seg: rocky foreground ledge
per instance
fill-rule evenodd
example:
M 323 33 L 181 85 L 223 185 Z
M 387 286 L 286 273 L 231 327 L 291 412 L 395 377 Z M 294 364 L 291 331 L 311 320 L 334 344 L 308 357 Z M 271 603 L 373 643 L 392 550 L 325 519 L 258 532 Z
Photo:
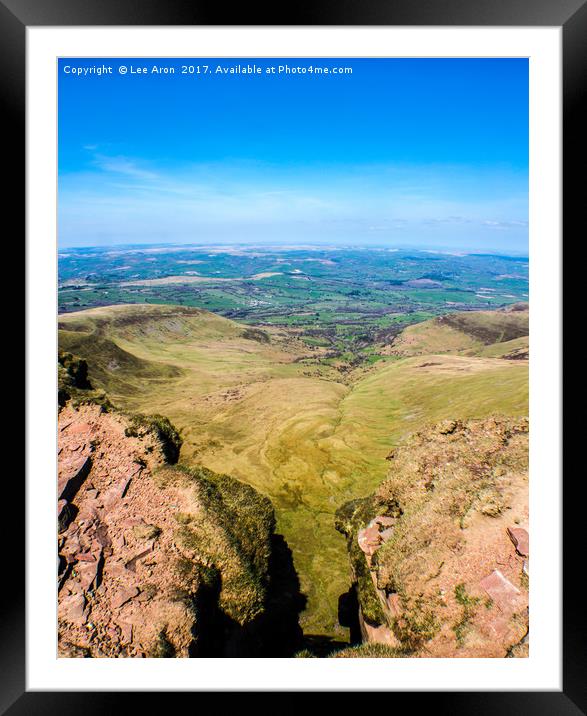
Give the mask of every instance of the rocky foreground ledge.
M 298 637 L 297 614 L 291 605 L 277 602 L 273 596 L 280 588 L 272 577 L 276 544 L 285 550 L 274 530 L 274 516 L 270 502 L 250 487 L 230 478 L 202 469 L 186 469 L 171 464 L 179 449 L 168 441 L 175 431 L 164 418 L 131 418 L 97 404 L 66 404 L 59 414 L 58 541 L 58 644 L 61 657 L 163 657 L 281 655 L 278 650 L 291 648 Z
M 418 433 L 388 456 L 391 466 L 388 478 L 372 496 L 346 504 L 337 512 L 336 527 L 347 537 L 353 580 L 359 603 L 359 621 L 363 643 L 387 647 L 387 651 L 376 655 L 427 657 L 527 657 L 529 642 L 528 593 L 529 565 L 528 516 L 528 420 L 497 417 L 485 420 L 447 421 Z
M 151 431 L 130 436 L 128 421 L 119 415 L 105 412 L 97 405 L 62 409 L 59 419 L 59 470 L 58 489 L 59 553 L 59 642 L 61 655 L 124 656 L 144 656 L 165 648 L 179 654 L 187 654 L 196 620 L 184 603 L 173 598 L 177 583 L 170 575 L 169 564 L 181 555 L 172 537 L 175 526 L 173 511 L 186 503 L 186 497 L 175 490 L 160 491 L 152 479 L 152 472 L 166 462 L 160 442 Z

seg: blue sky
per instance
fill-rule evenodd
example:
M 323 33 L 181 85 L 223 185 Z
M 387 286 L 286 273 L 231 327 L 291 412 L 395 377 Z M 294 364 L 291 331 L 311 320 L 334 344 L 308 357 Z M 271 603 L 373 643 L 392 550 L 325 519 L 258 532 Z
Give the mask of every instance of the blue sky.
M 528 64 L 524 59 L 392 59 L 388 60 L 246 59 L 140 60 L 59 60 L 59 242 L 61 247 L 141 243 L 235 243 L 381 245 L 527 253 L 528 223 Z M 282 66 L 352 67 L 352 74 L 270 74 L 265 69 Z M 256 64 L 263 72 L 251 75 L 216 73 L 216 68 Z M 113 74 L 71 74 L 66 67 L 87 68 L 110 65 Z M 180 75 L 182 64 L 208 66 L 208 74 Z M 119 74 L 119 66 L 147 67 L 148 74 Z M 153 65 L 175 67 L 174 74 L 151 74 Z

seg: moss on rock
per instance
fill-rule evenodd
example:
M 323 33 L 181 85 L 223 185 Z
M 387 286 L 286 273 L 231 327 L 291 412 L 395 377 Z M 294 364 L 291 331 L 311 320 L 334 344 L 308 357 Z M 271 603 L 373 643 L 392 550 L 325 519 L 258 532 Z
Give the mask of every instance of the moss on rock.
M 251 487 L 229 476 L 215 473 L 203 467 L 191 468 L 181 465 L 160 469 L 154 476 L 161 488 L 173 484 L 190 489 L 194 502 L 194 513 L 182 512 L 175 534 L 178 542 L 184 550 L 193 555 L 193 561 L 203 568 L 217 571 L 220 575 L 219 605 L 225 614 L 241 625 L 251 622 L 264 611 L 268 584 L 269 562 L 271 555 L 271 540 L 275 527 L 275 518 L 271 502 Z
M 153 433 L 160 443 L 162 451 L 168 463 L 176 463 L 179 457 L 181 446 L 183 441 L 179 433 L 167 417 L 157 414 L 148 415 L 138 414 L 129 416 L 129 425 L 125 430 L 126 437 L 142 437 L 148 433 Z

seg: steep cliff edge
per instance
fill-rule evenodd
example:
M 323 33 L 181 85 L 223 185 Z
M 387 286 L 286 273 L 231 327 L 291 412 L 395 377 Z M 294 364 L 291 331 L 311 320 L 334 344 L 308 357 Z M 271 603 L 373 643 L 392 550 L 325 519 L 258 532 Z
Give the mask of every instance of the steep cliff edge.
M 487 657 L 528 656 L 528 420 L 497 417 L 481 420 L 447 421 L 418 432 L 388 457 L 392 465 L 387 479 L 370 497 L 348 503 L 337 511 L 336 528 L 347 537 L 353 577 L 359 605 L 359 618 L 363 644 L 383 645 L 378 655 L 400 656 L 433 657 Z M 373 649 L 365 646 L 348 655 L 371 656 Z
M 296 649 L 301 636 L 296 616 L 303 605 L 290 553 L 283 539 L 274 533 L 275 519 L 270 501 L 250 487 L 226 475 L 174 464 L 178 458 L 181 441 L 173 426 L 162 416 L 127 416 L 103 404 L 102 396 L 94 396 L 73 356 L 64 360 L 76 375 L 61 378 L 58 448 L 58 606 L 59 656 L 72 657 L 284 656 Z

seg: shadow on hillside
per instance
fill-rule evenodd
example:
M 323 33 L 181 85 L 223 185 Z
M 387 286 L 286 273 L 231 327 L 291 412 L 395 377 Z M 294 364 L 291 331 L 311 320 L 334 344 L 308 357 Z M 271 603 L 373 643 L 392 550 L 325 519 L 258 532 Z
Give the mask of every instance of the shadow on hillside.
M 319 635 L 305 634 L 303 647 L 315 657 L 324 658 L 330 656 L 332 653 L 349 646 L 349 642 L 340 641 L 326 635 Z
M 359 605 L 357 591 L 357 585 L 353 584 L 346 593 L 340 595 L 338 603 L 338 618 L 340 625 L 349 628 L 349 635 L 350 645 L 360 644 L 362 640 L 359 618 Z
M 359 606 L 355 584 L 348 591 L 340 595 L 338 602 L 338 621 L 340 625 L 349 629 L 349 641 L 341 641 L 326 635 L 305 635 L 304 640 L 304 648 L 311 652 L 314 656 L 324 658 L 339 650 L 361 643 L 361 635 L 358 615 L 359 611 Z
M 190 650 L 190 657 L 291 657 L 303 647 L 303 635 L 299 622 L 299 614 L 305 607 L 307 598 L 301 593 L 299 579 L 294 567 L 291 550 L 282 535 L 273 535 L 265 613 L 247 624 L 241 625 L 223 612 L 218 606 L 221 587 L 221 581 L 200 590 L 195 605 L 198 614 L 197 627 L 197 636 Z

